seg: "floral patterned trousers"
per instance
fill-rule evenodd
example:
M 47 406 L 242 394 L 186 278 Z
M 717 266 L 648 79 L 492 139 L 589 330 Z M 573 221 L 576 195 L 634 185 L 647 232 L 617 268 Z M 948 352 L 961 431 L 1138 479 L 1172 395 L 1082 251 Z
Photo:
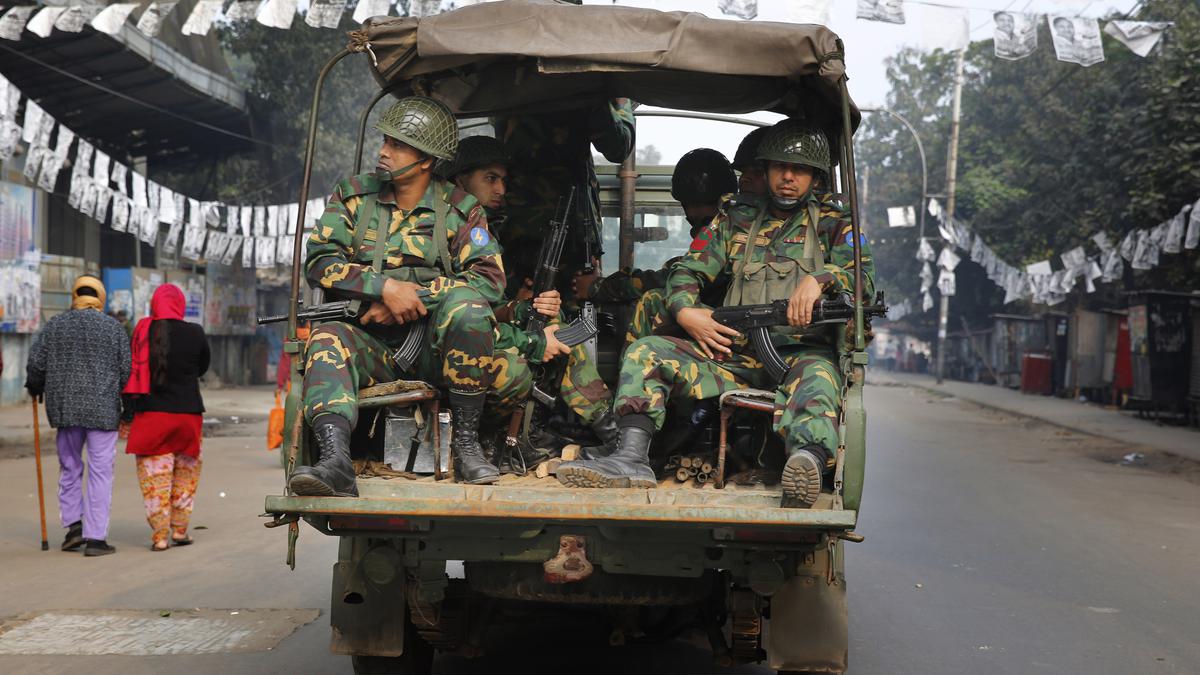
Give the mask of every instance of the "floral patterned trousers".
M 201 469 L 201 458 L 180 454 L 136 456 L 137 472 L 154 544 L 166 543 L 169 536 L 178 540 L 186 538 L 195 493 Z

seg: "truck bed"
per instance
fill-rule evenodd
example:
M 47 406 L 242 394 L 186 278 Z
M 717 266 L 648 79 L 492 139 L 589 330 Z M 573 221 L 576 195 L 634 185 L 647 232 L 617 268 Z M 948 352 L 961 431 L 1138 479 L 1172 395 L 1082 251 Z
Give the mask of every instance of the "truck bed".
M 823 492 L 812 509 L 779 508 L 780 492 L 779 486 L 743 486 L 730 483 L 724 488 L 677 483 L 672 477 L 661 481 L 658 489 L 581 489 L 565 487 L 552 477 L 538 478 L 532 474 L 522 477 L 506 475 L 496 484 L 475 486 L 435 480 L 431 476 L 413 480 L 402 478 L 358 478 L 359 498 L 323 497 L 267 496 L 266 511 L 272 514 L 296 514 L 304 516 L 393 517 L 422 520 L 485 522 L 567 523 L 614 526 L 642 526 L 727 527 L 750 526 L 756 528 L 853 529 L 857 512 L 843 508 L 840 497 Z

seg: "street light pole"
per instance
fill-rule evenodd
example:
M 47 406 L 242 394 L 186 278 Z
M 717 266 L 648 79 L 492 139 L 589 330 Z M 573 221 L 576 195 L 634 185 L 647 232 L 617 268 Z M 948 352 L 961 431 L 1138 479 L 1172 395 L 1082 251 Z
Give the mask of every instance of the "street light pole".
M 961 107 L 965 49 L 959 51 L 957 56 L 952 109 L 952 121 L 947 171 L 947 203 L 944 216 L 948 225 L 953 222 L 956 200 L 956 179 Z M 949 308 L 949 296 L 941 292 L 939 311 L 936 368 L 936 382 L 942 385 L 944 378 L 945 350 Z
M 895 111 L 885 108 L 878 107 L 876 108 L 861 108 L 860 112 L 872 112 L 888 114 L 903 124 L 911 134 L 916 144 L 921 164 L 922 174 L 921 203 L 918 208 L 919 214 L 919 240 L 924 238 L 926 204 L 928 200 L 927 183 L 928 177 L 926 157 L 921 139 L 913 125 L 904 117 Z

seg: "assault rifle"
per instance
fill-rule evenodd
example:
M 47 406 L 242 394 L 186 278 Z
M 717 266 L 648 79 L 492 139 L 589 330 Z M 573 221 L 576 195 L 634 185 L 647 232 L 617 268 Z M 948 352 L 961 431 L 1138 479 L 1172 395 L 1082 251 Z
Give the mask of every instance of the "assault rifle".
M 776 382 L 782 382 L 788 371 L 788 366 L 775 348 L 770 338 L 770 327 L 788 326 L 788 300 L 784 299 L 765 304 L 721 307 L 713 310 L 712 318 L 718 322 L 748 336 L 751 344 L 770 377 Z M 814 304 L 812 318 L 809 326 L 822 324 L 843 323 L 853 318 L 855 314 L 853 299 L 848 293 L 830 297 L 822 297 Z M 883 292 L 878 292 L 874 303 L 863 307 L 864 320 L 873 316 L 885 316 L 887 311 Z
M 584 245 L 584 260 L 579 274 L 589 275 L 595 272 L 594 260 L 604 256 L 600 225 L 594 217 L 593 206 L 591 199 L 591 192 L 586 182 L 580 186 L 581 197 L 577 201 L 576 213 L 578 223 L 582 231 L 582 238 Z M 585 299 L 580 304 L 580 318 L 597 325 L 597 312 L 595 303 Z M 586 340 L 585 349 L 591 362 L 596 362 L 598 344 L 594 333 Z
M 543 241 L 533 282 L 532 290 L 534 297 L 555 288 L 562 252 L 570 230 L 569 217 L 576 194 L 575 188 L 571 188 L 565 199 L 560 199 L 554 217 L 549 224 L 549 231 Z M 565 370 L 565 358 L 557 364 L 532 365 L 535 377 L 531 395 L 539 403 L 550 409 L 557 400 L 556 394 Z M 573 347 L 593 338 L 598 331 L 595 320 L 583 315 L 556 332 L 555 337 L 568 346 Z M 512 415 L 506 441 L 510 449 L 516 445 L 526 410 L 520 406 Z M 550 319 L 532 308 L 523 329 L 528 333 L 541 334 Z
M 334 321 L 340 321 L 357 324 L 365 310 L 366 304 L 360 300 L 345 300 L 323 303 L 307 308 L 302 308 L 297 311 L 297 323 L 320 323 Z M 411 323 L 400 346 L 391 352 L 390 357 L 394 366 L 403 373 L 410 370 L 427 339 L 428 322 L 425 318 Z M 287 321 L 288 314 L 260 317 L 257 322 L 259 325 Z M 419 298 L 429 297 L 430 293 L 429 289 L 422 289 L 416 292 Z

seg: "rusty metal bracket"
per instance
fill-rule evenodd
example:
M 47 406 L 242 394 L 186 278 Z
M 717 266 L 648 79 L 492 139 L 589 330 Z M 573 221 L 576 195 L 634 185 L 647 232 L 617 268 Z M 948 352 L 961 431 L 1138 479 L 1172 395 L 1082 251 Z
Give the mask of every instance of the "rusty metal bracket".
M 553 557 L 543 563 L 544 579 L 547 583 L 556 584 L 563 584 L 581 581 L 589 577 L 595 568 L 587 558 L 586 543 L 586 537 L 578 535 L 561 535 L 560 539 L 559 552 Z
M 299 519 L 299 514 L 273 514 L 273 519 L 271 521 L 264 523 L 264 527 L 269 528 L 275 528 L 297 522 Z M 262 514 L 265 516 L 270 516 L 271 514 Z

